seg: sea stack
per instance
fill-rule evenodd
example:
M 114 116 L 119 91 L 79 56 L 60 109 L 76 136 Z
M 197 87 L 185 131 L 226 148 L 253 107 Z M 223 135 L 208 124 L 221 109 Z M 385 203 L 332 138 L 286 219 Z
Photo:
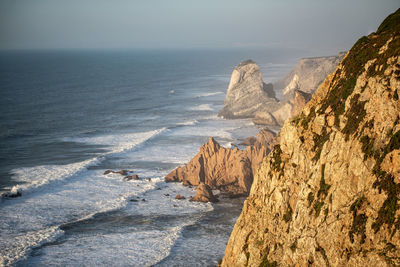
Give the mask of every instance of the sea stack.
M 258 111 L 263 111 L 267 112 L 275 110 L 278 106 L 278 100 L 276 99 L 272 84 L 265 84 L 262 79 L 261 71 L 255 62 L 251 60 L 246 60 L 235 67 L 232 73 L 229 85 L 227 91 L 223 109 L 219 113 L 218 115 L 227 119 L 244 118 L 253 118 Z

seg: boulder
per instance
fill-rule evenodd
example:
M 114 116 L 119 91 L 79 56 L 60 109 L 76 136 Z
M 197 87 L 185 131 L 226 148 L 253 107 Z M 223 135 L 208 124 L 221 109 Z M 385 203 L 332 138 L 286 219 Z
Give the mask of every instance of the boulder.
M 139 178 L 140 177 L 136 174 L 132 174 L 134 175 L 126 176 L 125 175 L 124 180 L 128 181 L 133 180 L 138 180 Z
M 278 101 L 275 97 L 275 93 L 272 84 L 265 84 L 262 79 L 261 71 L 255 62 L 251 60 L 246 60 L 238 65 L 233 71 L 227 91 L 223 109 L 219 112 L 219 116 L 229 119 L 242 118 L 253 118 L 258 111 L 265 111 L 267 112 L 275 110 L 278 106 Z
M 7 192 L 2 195 L 3 198 L 14 198 L 21 197 L 22 195 L 21 191 L 17 190 L 12 190 L 9 192 Z
M 196 194 L 195 196 L 190 198 L 190 201 L 203 202 L 217 202 L 218 200 L 214 195 L 211 188 L 207 185 L 203 183 L 201 183 L 197 186 L 196 190 Z
M 177 194 L 175 198 L 176 199 L 180 200 L 184 200 L 185 198 L 185 197 L 179 194 Z

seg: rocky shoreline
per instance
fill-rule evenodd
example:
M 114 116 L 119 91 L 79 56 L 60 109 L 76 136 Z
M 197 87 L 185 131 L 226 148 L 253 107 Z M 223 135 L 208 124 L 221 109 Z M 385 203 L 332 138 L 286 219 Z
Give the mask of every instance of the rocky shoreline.
M 279 135 L 267 127 L 274 127 L 280 129 L 284 121 L 299 114 L 303 108 L 311 98 L 311 94 L 315 88 L 310 89 L 308 93 L 293 87 L 282 102 L 277 99 L 273 84 L 263 83 L 261 71 L 255 62 L 251 60 L 246 60 L 234 68 L 227 91 L 224 106 L 217 115 L 226 119 L 251 118 L 255 124 L 267 126 L 259 131 L 257 137 L 248 137 L 239 144 L 246 147 L 243 149 L 222 147 L 214 138 L 210 137 L 209 141 L 200 147 L 198 154 L 184 166 L 179 166 L 168 174 L 165 178 L 165 182 L 182 182 L 184 186 L 197 186 L 202 188 L 206 186 L 213 190 L 219 190 L 224 194 L 230 197 L 247 196 L 253 182 L 253 178 L 264 159 L 279 141 Z M 325 77 L 343 55 L 305 59 L 301 59 L 298 65 L 291 73 L 296 73 L 300 75 L 300 79 L 313 80 L 310 76 Z M 203 189 L 199 191 L 199 196 L 190 199 L 194 201 L 213 202 L 213 197 L 203 193 Z M 293 82 L 287 81 L 283 78 L 279 81 L 278 85 L 290 86 Z M 308 65 L 309 76 L 304 72 L 302 67 L 298 70 L 302 65 Z M 297 77 L 297 83 L 302 84 Z M 309 61 L 314 63 L 310 67 Z

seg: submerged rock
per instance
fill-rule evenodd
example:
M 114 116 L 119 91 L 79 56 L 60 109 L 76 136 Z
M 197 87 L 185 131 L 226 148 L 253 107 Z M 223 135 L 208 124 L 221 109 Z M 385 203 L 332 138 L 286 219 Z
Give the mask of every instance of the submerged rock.
M 124 180 L 128 181 L 133 180 L 138 180 L 139 178 L 140 177 L 136 174 L 132 174 L 134 175 L 126 176 L 125 175 Z
M 15 198 L 20 197 L 22 196 L 22 192 L 18 190 L 12 190 L 12 191 L 4 193 L 2 196 L 4 198 Z

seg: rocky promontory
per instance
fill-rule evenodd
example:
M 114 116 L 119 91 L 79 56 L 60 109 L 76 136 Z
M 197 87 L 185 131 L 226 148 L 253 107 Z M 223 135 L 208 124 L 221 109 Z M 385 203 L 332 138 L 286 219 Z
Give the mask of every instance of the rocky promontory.
M 280 134 L 280 141 L 263 162 L 254 179 L 249 196 L 244 203 L 242 212 L 236 223 L 226 248 L 222 266 L 400 266 L 400 100 L 400 9 L 382 22 L 376 33 L 360 38 L 330 76 L 319 87 L 311 100 L 297 116 L 285 122 Z
M 262 75 L 260 69 L 254 61 L 250 60 L 245 61 L 239 64 L 233 71 L 226 95 L 223 108 L 218 115 L 227 119 L 244 118 L 252 118 L 254 123 L 259 125 L 274 126 L 281 126 L 289 118 L 299 113 L 305 105 L 311 98 L 311 96 L 326 77 L 332 72 L 343 57 L 345 53 L 340 53 L 335 56 L 308 58 L 301 59 L 295 68 L 286 76 L 274 84 L 265 84 L 262 79 Z M 276 92 L 284 98 L 280 102 L 276 97 Z
M 300 59 L 296 67 L 287 75 L 283 78 L 274 83 L 274 90 L 278 92 L 282 92 L 283 98 L 292 98 L 295 91 L 298 90 L 306 93 L 313 94 L 321 83 L 323 82 L 328 75 L 334 71 L 337 66 L 344 56 L 346 52 L 342 52 L 337 55 L 331 56 L 318 57 L 304 58 Z
M 179 167 L 174 170 L 165 177 L 165 182 L 183 182 L 184 185 L 190 185 L 197 186 L 202 183 L 208 186 L 212 189 L 217 189 L 232 195 L 248 195 L 253 181 L 253 175 L 257 170 L 264 157 L 270 152 L 267 142 L 272 141 L 274 134 L 271 132 L 267 132 L 259 137 L 253 145 L 249 146 L 244 150 L 225 148 L 221 146 L 212 138 L 200 148 L 199 153 L 188 163 L 184 166 Z
M 255 62 L 250 59 L 239 64 L 233 71 L 227 91 L 223 109 L 219 112 L 219 116 L 229 119 L 242 118 L 253 118 L 256 112 L 262 111 L 269 112 L 275 110 L 278 106 L 278 100 L 276 99 L 272 84 L 265 84 L 262 79 L 261 71 Z

